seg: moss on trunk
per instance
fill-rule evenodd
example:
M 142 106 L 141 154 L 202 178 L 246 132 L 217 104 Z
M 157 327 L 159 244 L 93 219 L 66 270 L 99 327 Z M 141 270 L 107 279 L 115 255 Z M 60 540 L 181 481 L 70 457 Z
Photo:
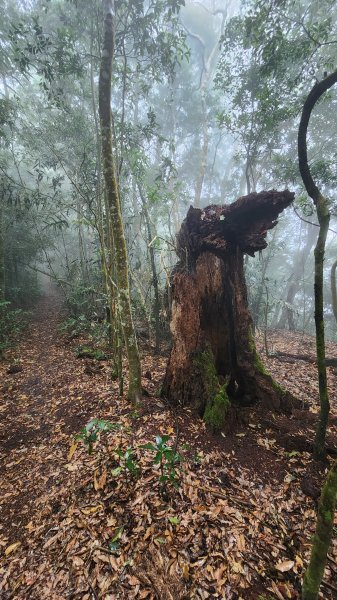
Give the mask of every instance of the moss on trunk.
M 336 504 L 337 486 L 337 460 L 335 460 L 331 469 L 328 474 L 326 481 L 323 487 L 318 509 L 316 531 L 314 537 L 309 565 L 305 574 L 302 591 L 302 600 L 317 600 L 319 594 L 319 590 L 323 577 L 326 560 L 332 536 L 334 523 L 334 516 Z
M 112 141 L 113 135 L 111 105 L 111 76 L 114 51 L 114 8 L 112 0 L 103 0 L 104 18 L 103 45 L 102 49 L 99 81 L 99 110 L 101 130 L 101 141 L 107 205 L 111 227 L 116 264 L 117 290 L 116 304 L 124 339 L 127 354 L 129 370 L 129 379 L 128 398 L 134 402 L 138 402 L 141 395 L 141 367 L 132 316 L 129 283 L 128 260 L 121 206 L 118 178 Z
M 201 390 L 203 387 L 203 396 L 205 407 L 203 414 L 203 418 L 212 431 L 216 432 L 223 428 L 226 420 L 227 415 L 231 405 L 227 392 L 228 379 L 221 386 L 216 369 L 214 356 L 211 349 L 200 352 L 196 352 L 192 360 L 193 369 L 195 372 L 194 376 L 199 379 L 199 385 Z

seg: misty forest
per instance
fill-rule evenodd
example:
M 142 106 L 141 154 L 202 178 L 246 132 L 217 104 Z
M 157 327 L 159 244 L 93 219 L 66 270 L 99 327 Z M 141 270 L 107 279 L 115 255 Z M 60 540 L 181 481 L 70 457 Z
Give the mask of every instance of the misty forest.
M 337 2 L 325 0 L 0 0 L 0 488 L 0 598 L 4 600 L 190 600 L 337 600 L 337 283 Z

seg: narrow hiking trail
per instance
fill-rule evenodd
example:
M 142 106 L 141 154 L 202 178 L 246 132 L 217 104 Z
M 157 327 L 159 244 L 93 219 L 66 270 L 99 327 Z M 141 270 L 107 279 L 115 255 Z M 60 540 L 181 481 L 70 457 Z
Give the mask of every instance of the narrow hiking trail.
M 76 358 L 74 352 L 69 346 L 65 345 L 58 328 L 60 322 L 63 297 L 60 291 L 52 285 L 45 285 L 45 293 L 34 308 L 30 325 L 20 345 L 8 354 L 11 363 L 20 365 L 22 371 L 12 374 L 3 372 L 1 389 L 3 397 L 0 407 L 0 459 L 6 461 L 2 485 L 2 500 L 11 499 L 7 507 L 1 506 L 6 525 L 6 535 L 10 541 L 21 541 L 26 527 L 37 512 L 48 503 L 48 495 L 52 487 L 59 482 L 59 467 L 57 463 L 64 459 L 64 453 L 69 441 L 69 433 L 76 432 L 96 405 L 94 391 L 86 389 L 88 381 L 83 374 L 83 367 Z
M 138 599 L 160 600 L 201 599 L 256 600 L 262 595 L 274 600 L 299 599 L 300 584 L 314 526 L 317 495 L 326 466 L 314 471 L 307 444 L 314 434 L 317 387 L 314 364 L 284 364 L 272 359 L 265 362 L 276 378 L 305 401 L 312 400 L 312 410 L 292 416 L 266 414 L 257 407 L 245 412 L 245 418 L 230 435 L 211 435 L 201 420 L 196 419 L 187 411 L 172 411 L 156 395 L 164 373 L 166 357 L 152 357 L 145 348 L 142 353 L 143 385 L 148 394 L 137 412 L 124 397 L 118 397 L 118 383 L 111 381 L 109 363 L 103 361 L 98 369 L 86 369 L 87 362 L 76 358 L 78 339 L 70 340 L 60 332 L 59 324 L 65 317 L 62 293 L 53 285 L 45 285 L 45 292 L 34 308 L 32 320 L 19 345 L 7 353 L 6 359 L 0 363 L 0 458 L 1 462 L 0 521 L 0 600 L 98 600 Z M 154 465 L 149 452 L 137 450 L 158 435 L 169 434 L 174 443 L 177 432 L 182 462 L 179 487 L 162 496 L 158 482 L 158 468 Z M 74 435 L 93 417 L 108 419 L 123 426 L 123 436 L 113 432 L 102 438 L 93 455 L 89 456 L 82 444 L 74 445 Z M 116 447 L 134 447 L 142 476 L 136 480 L 116 477 Z M 323 598 L 336 598 L 337 539 L 332 542 Z M 301 336 L 272 335 L 272 344 L 283 350 L 301 352 Z M 334 406 L 329 441 L 336 445 L 337 412 Z M 330 369 L 329 381 L 332 404 L 336 391 L 336 374 Z M 22 371 L 7 373 L 12 364 L 19 364 Z M 313 339 L 307 336 L 304 342 L 311 352 Z M 331 344 L 330 355 L 337 355 L 337 345 Z
M 12 544 L 29 547 L 29 539 L 32 532 L 36 533 L 36 527 L 31 523 L 35 520 L 42 522 L 47 516 L 50 520 L 48 525 L 53 529 L 53 514 L 57 514 L 67 476 L 64 465 L 69 447 L 69 440 L 87 421 L 90 415 L 101 409 L 103 396 L 95 394 L 91 381 L 83 372 L 83 363 L 76 358 L 73 348 L 66 344 L 59 330 L 59 324 L 64 315 L 62 307 L 64 297 L 57 287 L 44 281 L 44 295 L 40 298 L 32 312 L 31 321 L 21 343 L 7 354 L 7 361 L 0 365 L 1 381 L 0 425 L 1 503 L 0 546 L 4 548 Z M 8 366 L 19 364 L 22 370 L 16 373 L 8 373 Z M 103 370 L 98 376 L 104 386 L 107 378 Z

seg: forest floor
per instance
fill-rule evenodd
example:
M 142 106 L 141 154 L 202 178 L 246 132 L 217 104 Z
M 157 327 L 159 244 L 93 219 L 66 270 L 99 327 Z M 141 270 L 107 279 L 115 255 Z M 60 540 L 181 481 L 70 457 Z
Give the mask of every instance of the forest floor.
M 70 340 L 60 332 L 59 324 L 64 318 L 59 291 L 51 290 L 38 302 L 30 325 L 22 341 L 0 364 L 0 391 L 3 397 L 0 404 L 1 514 L 0 537 L 0 599 L 44 600 L 151 599 L 165 600 L 221 598 L 231 600 L 299 599 L 302 574 L 308 560 L 319 488 L 329 464 L 313 464 L 310 453 L 317 413 L 318 396 L 315 365 L 303 361 L 281 362 L 275 358 L 263 360 L 276 380 L 310 406 L 309 410 L 296 412 L 291 418 L 256 408 L 244 411 L 234 431 L 213 436 L 188 410 L 172 411 L 158 396 L 166 362 L 166 356 L 153 357 L 149 351 L 143 351 L 143 384 L 148 393 L 139 409 L 135 410 L 124 397 L 118 397 L 118 384 L 111 381 L 109 362 L 76 359 L 77 339 Z M 152 448 L 138 448 L 167 433 L 182 458 L 177 487 L 160 485 Z M 300 334 L 269 332 L 269 349 L 314 356 L 314 338 Z M 123 427 L 100 435 L 91 456 L 84 445 L 73 437 L 96 416 Z M 337 539 L 335 535 L 329 554 L 321 597 L 326 599 L 337 598 Z M 329 367 L 329 384 L 332 407 L 329 446 L 337 446 L 336 371 Z M 129 464 L 114 451 L 134 447 L 133 458 Z M 337 344 L 328 344 L 328 356 L 337 356 Z M 141 471 L 137 478 L 130 474 L 137 460 Z

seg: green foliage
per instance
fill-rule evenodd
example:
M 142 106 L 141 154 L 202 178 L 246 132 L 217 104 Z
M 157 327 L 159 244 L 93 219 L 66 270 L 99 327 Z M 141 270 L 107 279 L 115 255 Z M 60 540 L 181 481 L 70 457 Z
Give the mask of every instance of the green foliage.
M 287 165 L 289 180 L 298 180 L 298 169 L 294 165 L 296 153 L 296 140 L 289 130 L 300 111 L 303 103 L 303 89 L 306 82 L 310 86 L 313 78 L 321 78 L 325 70 L 331 71 L 336 60 L 335 39 L 335 25 L 336 19 L 335 4 L 330 0 L 312 1 L 309 5 L 302 0 L 294 3 L 289 0 L 269 3 L 262 0 L 254 0 L 243 3 L 241 14 L 228 20 L 221 40 L 222 50 L 215 80 L 216 86 L 225 96 L 225 108 L 218 116 L 219 125 L 232 132 L 240 142 L 239 157 L 246 162 L 246 175 L 253 186 L 257 172 L 266 161 L 272 161 L 275 175 L 277 166 L 285 167 L 285 157 L 294 163 Z M 336 177 L 332 172 L 335 150 L 329 160 L 323 161 L 315 156 L 313 169 L 319 181 L 330 182 Z M 320 133 L 325 124 L 318 125 Z M 278 178 L 286 173 L 279 171 Z
M 94 445 L 100 438 L 100 434 L 110 431 L 116 430 L 120 430 L 121 428 L 120 424 L 113 423 L 109 421 L 95 418 L 86 424 L 86 425 L 80 432 L 80 433 L 75 436 L 75 440 L 83 442 L 86 447 L 89 454 L 93 454 Z
M 140 459 L 146 450 L 150 452 L 151 459 L 150 463 L 155 469 L 158 475 L 160 495 L 167 495 L 169 487 L 179 488 L 181 465 L 183 458 L 174 446 L 170 445 L 171 437 L 168 435 L 156 436 L 154 442 L 150 442 L 137 446 L 126 445 L 122 437 L 128 429 L 119 423 L 114 423 L 103 419 L 93 418 L 75 437 L 75 441 L 82 441 L 86 448 L 89 454 L 92 454 L 96 445 L 101 441 L 101 436 L 103 433 L 114 432 L 120 435 L 118 446 L 109 450 L 117 461 L 116 466 L 110 471 L 113 478 L 123 477 L 127 486 L 133 479 L 137 479 L 141 474 Z
M 88 320 L 95 318 L 101 318 L 104 311 L 104 298 L 97 293 L 95 287 L 84 285 L 82 282 L 72 286 L 71 292 L 67 295 L 66 302 L 66 306 L 69 312 L 70 317 L 77 318 L 84 322 L 86 318 Z
M 165 435 L 161 436 L 156 436 L 154 444 L 150 442 L 140 447 L 154 452 L 153 465 L 159 465 L 159 481 L 162 493 L 166 493 L 168 484 L 170 484 L 177 488 L 179 485 L 179 466 L 182 460 L 181 454 L 173 447 L 168 444 L 171 439 L 169 435 Z
M 107 358 L 105 353 L 101 350 L 97 348 L 93 348 L 86 345 L 82 345 L 77 348 L 76 352 L 76 356 L 79 358 L 88 358 L 96 360 L 104 360 Z
M 118 458 L 119 462 L 119 466 L 111 471 L 112 476 L 117 477 L 121 474 L 124 475 L 126 485 L 129 483 L 130 477 L 134 479 L 138 478 L 140 474 L 140 468 L 137 457 L 135 453 L 135 448 L 128 446 L 126 450 L 119 448 L 114 449 L 113 452 Z
M 0 299 L 0 358 L 6 350 L 17 342 L 22 332 L 28 324 L 28 313 L 20 309 L 11 309 L 11 303 Z
M 32 15 L 21 21 L 12 23 L 9 35 L 15 62 L 22 73 L 26 74 L 31 70 L 35 70 L 40 79 L 40 87 L 46 92 L 48 100 L 60 109 L 64 102 L 64 89 L 61 81 L 66 77 L 75 76 L 79 78 L 83 75 L 83 67 L 81 58 L 77 50 L 74 30 L 69 27 L 60 26 L 50 33 L 45 31 L 39 15 Z

